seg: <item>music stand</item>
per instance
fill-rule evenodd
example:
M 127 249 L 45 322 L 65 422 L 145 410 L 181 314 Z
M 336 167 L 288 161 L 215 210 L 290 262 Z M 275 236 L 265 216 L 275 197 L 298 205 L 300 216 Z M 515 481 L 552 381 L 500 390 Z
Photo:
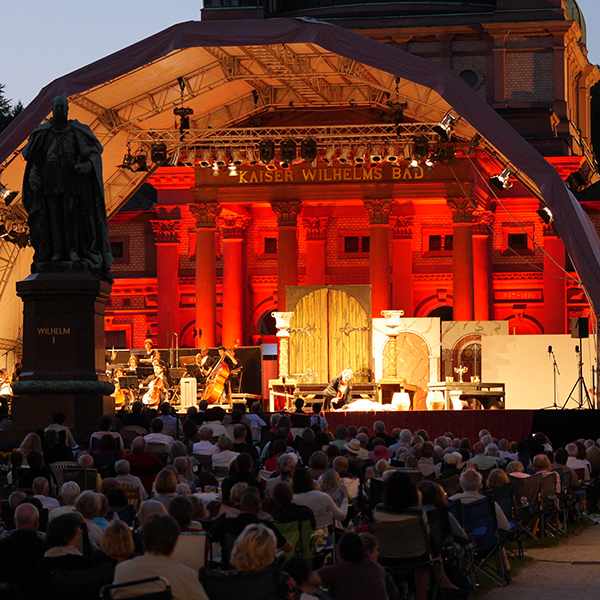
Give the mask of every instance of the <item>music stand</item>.
M 199 366 L 195 363 L 191 363 L 193 364 L 187 364 L 186 367 L 187 372 L 189 376 L 197 379 L 197 380 L 205 377 L 203 373 L 201 372 Z
M 140 379 L 144 379 L 154 374 L 154 370 L 153 366 L 140 366 L 138 365 L 136 369 L 137 378 Z
M 124 376 L 118 378 L 118 381 L 120 389 L 138 389 L 138 376 Z

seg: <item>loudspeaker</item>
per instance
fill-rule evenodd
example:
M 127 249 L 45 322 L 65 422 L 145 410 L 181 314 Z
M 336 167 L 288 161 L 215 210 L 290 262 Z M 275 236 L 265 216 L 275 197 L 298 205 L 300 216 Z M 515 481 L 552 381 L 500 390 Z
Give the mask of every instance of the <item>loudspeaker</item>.
M 571 337 L 580 339 L 585 338 L 589 338 L 589 319 L 586 317 L 572 317 L 571 320 Z

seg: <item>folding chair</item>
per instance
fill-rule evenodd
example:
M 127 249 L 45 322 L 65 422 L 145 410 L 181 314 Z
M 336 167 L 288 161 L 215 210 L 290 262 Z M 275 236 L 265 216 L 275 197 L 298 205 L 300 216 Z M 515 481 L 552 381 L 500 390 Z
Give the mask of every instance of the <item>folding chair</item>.
M 54 597 L 63 600 L 80 600 L 84 598 L 94 599 L 99 598 L 100 591 L 103 587 L 112 583 L 114 574 L 114 565 L 111 563 L 104 563 L 91 568 L 80 570 L 73 570 L 56 567 L 53 572 L 53 589 Z
M 174 551 L 172 555 L 173 559 L 180 563 L 190 567 L 196 572 L 207 565 L 207 549 L 209 542 L 208 532 L 204 531 L 193 532 L 183 532 L 179 534 L 178 540 Z
M 78 467 L 77 463 L 73 461 L 59 461 L 48 465 L 51 470 L 57 486 L 59 489 L 63 483 L 63 472 L 65 468 L 70 467 Z
M 224 478 L 229 476 L 230 471 L 230 467 L 226 466 L 218 466 L 214 468 L 214 474 L 216 478 Z
M 502 587 L 506 586 L 509 582 L 509 575 L 506 570 L 504 547 L 497 526 L 494 497 L 488 496 L 478 501 L 462 505 L 465 532 L 473 542 L 473 548 L 468 552 L 475 582 L 479 573 L 486 575 L 490 580 Z M 490 564 L 491 559 L 495 559 L 496 566 Z
M 286 560 L 296 555 L 305 558 L 310 565 L 313 558 L 313 554 L 311 544 L 311 538 L 314 531 L 310 519 L 303 521 L 295 521 L 284 523 L 274 521 L 273 524 L 279 531 L 292 545 L 292 550 L 285 555 Z
M 98 471 L 94 468 L 70 467 L 63 468 L 63 482 L 75 481 L 79 486 L 82 491 L 89 490 L 96 490 L 97 486 L 97 479 Z
M 439 584 L 433 567 L 436 562 L 441 563 L 441 558 L 433 558 L 431 554 L 429 532 L 426 515 L 422 510 L 418 509 L 413 511 L 407 510 L 400 514 L 394 512 L 394 520 L 375 523 L 371 525 L 371 533 L 376 537 L 378 542 L 380 562 L 390 573 L 393 579 L 402 585 L 402 582 L 411 582 L 416 571 L 428 571 L 430 575 L 429 585 L 430 589 L 429 598 L 433 600 L 439 596 L 443 598 L 443 593 Z M 385 508 L 377 510 L 386 513 Z
M 163 577 L 158 576 L 119 584 L 108 585 L 101 589 L 101 600 L 112 600 L 116 597 L 121 596 L 114 596 L 112 592 L 124 590 L 127 597 L 133 597 L 139 600 L 173 600 L 171 589 L 168 581 Z M 139 594 L 134 593 L 138 590 L 130 590 L 135 587 L 139 588 Z
M 540 473 L 536 475 L 524 478 L 509 476 L 510 481 L 513 492 L 515 512 L 516 524 L 520 531 L 521 535 L 526 535 L 532 538 L 536 536 L 538 522 L 541 517 L 541 512 L 540 497 L 543 475 Z
M 202 470 L 212 473 L 213 472 L 212 459 L 212 455 L 203 455 L 193 454 L 193 456 L 198 462 Z
M 141 500 L 140 489 L 135 485 L 122 482 L 118 482 L 118 487 L 123 490 L 127 499 L 129 504 L 133 506 L 135 513 L 138 511 Z
M 459 481 L 460 477 L 458 474 L 449 477 L 443 478 L 436 480 L 446 493 L 448 497 L 452 496 L 460 491 L 460 483 Z
M 540 497 L 542 514 L 541 521 L 541 536 L 542 540 L 547 534 L 554 538 L 557 532 L 562 529 L 559 517 L 560 512 L 559 505 L 559 476 L 556 472 L 551 472 L 543 476 Z
M 517 542 L 517 556 L 520 558 L 524 557 L 521 532 L 516 523 L 513 492 L 510 482 L 495 490 L 491 494 L 497 504 L 499 505 L 511 526 L 511 531 L 506 534 L 504 540 L 513 540 Z M 506 546 L 507 551 L 514 553 L 514 550 Z
M 234 571 L 215 571 L 204 568 L 200 570 L 199 577 L 207 596 L 212 600 L 230 600 L 234 598 L 244 598 L 244 600 L 279 600 L 281 588 L 278 569 L 273 564 L 263 570 L 249 573 Z
M 131 442 L 137 437 L 147 435 L 148 431 L 144 428 L 139 426 L 129 425 L 131 426 L 124 426 L 119 432 L 124 442 L 126 448 L 131 448 Z

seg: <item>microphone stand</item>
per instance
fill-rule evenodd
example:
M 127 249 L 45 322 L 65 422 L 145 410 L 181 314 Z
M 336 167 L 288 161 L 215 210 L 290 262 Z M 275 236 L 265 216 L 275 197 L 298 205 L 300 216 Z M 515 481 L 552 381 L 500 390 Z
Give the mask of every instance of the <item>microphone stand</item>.
M 549 357 L 552 361 L 553 365 L 553 404 L 550 406 L 542 408 L 542 410 L 553 409 L 558 409 L 559 407 L 557 400 L 558 393 L 557 382 L 557 375 L 560 375 L 556 359 L 554 352 L 550 348 L 549 353 Z

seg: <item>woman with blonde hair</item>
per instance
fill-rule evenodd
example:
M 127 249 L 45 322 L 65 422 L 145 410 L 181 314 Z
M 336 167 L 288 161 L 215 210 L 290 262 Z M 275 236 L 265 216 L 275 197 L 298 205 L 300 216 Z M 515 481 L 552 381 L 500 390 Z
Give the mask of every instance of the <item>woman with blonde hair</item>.
M 178 483 L 176 474 L 172 468 L 165 468 L 157 474 L 154 485 L 155 493 L 153 497 L 153 500 L 160 502 L 168 509 L 169 504 L 176 494 L 176 490 Z
M 247 526 L 236 540 L 234 546 L 231 556 L 230 562 L 238 571 L 247 572 L 251 572 L 263 570 L 274 562 L 276 552 L 277 542 L 276 538 L 273 532 L 263 524 L 251 524 Z
M 321 477 L 321 491 L 329 495 L 337 506 L 340 507 L 347 496 L 346 488 L 341 481 L 338 473 L 333 469 L 327 469 Z
M 18 451 L 22 453 L 23 457 L 23 466 L 28 466 L 27 460 L 27 456 L 32 452 L 37 452 L 43 455 L 41 440 L 37 434 L 32 432 L 27 435 L 23 440 L 20 446 L 19 445 Z
M 111 561 L 116 565 L 128 559 L 134 551 L 134 540 L 130 529 L 124 521 L 118 520 L 113 520 L 107 525 L 100 543 L 100 548 L 105 557 Z M 97 556 L 92 559 L 97 563 Z

